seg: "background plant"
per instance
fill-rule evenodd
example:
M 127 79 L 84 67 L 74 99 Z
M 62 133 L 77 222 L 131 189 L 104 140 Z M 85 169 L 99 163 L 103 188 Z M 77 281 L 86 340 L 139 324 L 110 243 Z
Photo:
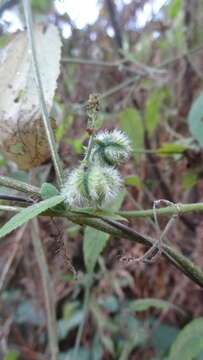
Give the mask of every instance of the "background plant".
M 189 260 L 171 248 L 171 238 L 183 253 L 190 254 L 196 264 L 201 266 L 201 215 L 186 216 L 187 212 L 202 210 L 201 195 L 201 83 L 202 79 L 201 56 L 201 31 L 197 24 L 201 22 L 201 3 L 197 1 L 191 10 L 188 1 L 170 2 L 161 9 L 162 20 L 158 21 L 156 15 L 141 29 L 131 30 L 132 16 L 138 14 L 143 5 L 132 2 L 120 10 L 109 1 L 104 2 L 98 22 L 86 29 L 78 30 L 68 17 L 64 18 L 57 13 L 51 2 L 34 2 L 32 10 L 37 14 L 54 14 L 60 29 L 66 20 L 72 25 L 72 34 L 68 42 L 63 40 L 63 64 L 53 108 L 53 115 L 58 121 L 56 135 L 60 143 L 60 154 L 65 168 L 73 168 L 81 157 L 83 143 L 89 135 L 85 109 L 88 94 L 95 90 L 101 94 L 101 107 L 94 129 L 120 127 L 128 134 L 133 146 L 133 158 L 123 164 L 122 170 L 128 192 L 121 192 L 111 210 L 79 209 L 65 210 L 63 203 L 64 197 L 58 192 L 64 177 L 48 116 L 49 109 L 41 69 L 33 43 L 35 32 L 31 22 L 28 0 L 24 2 L 30 47 L 35 80 L 30 87 L 36 90 L 37 105 L 36 120 L 42 116 L 55 169 L 54 173 L 50 161 L 30 173 L 16 170 L 15 166 L 2 155 L 2 175 L 0 179 L 3 192 L 8 194 L 8 187 L 17 190 L 18 202 L 14 207 L 8 200 L 0 206 L 5 224 L 5 210 L 19 213 L 3 226 L 0 231 L 1 236 L 9 233 L 35 216 L 40 214 L 58 217 L 51 222 L 44 217 L 40 217 L 41 231 L 36 221 L 30 226 L 25 225 L 1 242 L 1 288 L 10 280 L 10 286 L 1 294 L 4 318 L 2 352 L 5 358 L 30 358 L 42 357 L 47 343 L 45 330 L 41 330 L 47 315 L 48 341 L 53 359 L 58 358 L 58 343 L 56 333 L 55 318 L 59 319 L 58 330 L 61 358 L 73 356 L 88 358 L 176 358 L 201 358 L 202 345 L 201 338 L 202 318 L 196 319 L 184 327 L 192 318 L 202 315 L 198 288 L 192 285 L 191 279 L 202 287 L 202 273 Z M 163 252 L 188 278 L 171 266 L 160 256 L 153 265 L 120 263 L 117 258 L 138 258 L 145 250 L 138 242 L 148 247 L 159 236 L 157 225 L 165 227 L 164 217 L 160 217 L 159 224 L 154 224 L 153 200 L 160 198 L 179 204 L 156 210 L 157 215 L 179 215 L 167 235 L 170 246 L 164 245 Z M 25 93 L 22 88 L 17 88 L 15 96 L 6 98 L 12 103 L 25 105 Z M 10 144 L 11 153 L 18 157 L 24 153 L 25 140 Z M 30 245 L 21 238 L 31 238 L 43 285 L 43 291 L 39 292 L 39 277 Z M 152 298 L 164 298 L 182 307 L 187 312 L 182 314 L 166 303 Z M 115 40 L 105 33 L 101 20 L 105 20 L 107 31 L 111 20 L 115 31 Z M 81 250 L 81 225 L 86 225 L 83 243 L 84 265 Z M 26 347 L 16 334 L 15 330 L 26 335 Z M 76 282 L 72 277 L 73 264 L 80 273 Z M 96 32 L 97 40 L 89 40 L 88 47 L 83 40 Z M 161 308 L 161 316 L 149 308 L 150 304 Z M 23 259 L 15 275 L 10 274 L 24 254 Z M 4 23 L 2 43 L 7 35 L 8 24 Z M 56 256 L 51 246 L 60 248 L 62 255 Z M 44 244 L 46 258 L 40 240 L 48 237 L 49 241 Z M 29 119 L 29 111 L 23 108 L 24 119 Z M 137 217 L 130 225 L 122 220 Z M 49 264 L 53 288 L 50 281 L 46 257 Z M 22 124 L 17 121 L 18 131 L 21 135 Z M 124 319 L 126 320 L 125 333 L 121 332 Z M 167 316 L 168 325 L 163 325 L 163 319 Z M 124 202 L 124 211 L 118 211 Z M 19 191 L 27 194 L 23 196 L 19 197 Z M 22 210 L 22 200 L 27 208 Z M 67 235 L 72 242 L 67 245 Z M 27 338 L 32 327 L 32 337 Z M 87 318 L 91 326 L 85 326 Z M 139 314 L 138 309 L 148 312 Z M 43 129 L 41 119 L 38 126 Z M 80 57 L 73 57 L 79 51 Z M 71 275 L 61 276 L 69 271 Z M 45 307 L 41 306 L 45 297 Z M 140 207 L 151 208 L 145 211 Z M 106 16 L 108 8 L 110 19 Z M 31 182 L 36 186 L 27 185 Z M 125 237 L 132 241 L 126 242 Z

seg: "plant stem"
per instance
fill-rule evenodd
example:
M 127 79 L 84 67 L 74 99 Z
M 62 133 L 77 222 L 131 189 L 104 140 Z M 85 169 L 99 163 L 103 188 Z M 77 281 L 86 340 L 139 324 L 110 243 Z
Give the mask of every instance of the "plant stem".
M 156 71 L 159 72 L 159 68 L 160 70 L 166 66 L 170 65 L 179 60 L 185 56 L 189 54 L 195 53 L 201 51 L 203 48 L 203 44 L 201 44 L 201 45 L 192 49 L 187 52 L 186 51 L 180 54 L 175 57 L 172 57 L 164 61 L 155 67 L 151 71 L 147 71 L 146 68 L 140 72 L 135 76 L 128 78 L 123 82 L 108 90 L 104 92 L 100 95 L 100 99 L 103 99 L 117 92 L 122 89 L 127 87 L 140 80 L 143 76 L 150 75 Z M 81 106 L 82 107 L 80 108 L 85 107 L 87 103 L 86 103 Z M 88 60 L 86 61 L 90 61 L 92 60 Z M 93 64 L 91 65 L 95 65 L 97 64 Z M 149 66 L 148 69 L 149 70 Z
M 13 195 L 5 194 L 1 194 L 0 192 L 0 200 L 13 201 L 17 202 L 28 203 L 32 202 L 32 200 L 27 197 L 26 197 L 19 195 L 11 194 Z
M 51 280 L 45 256 L 44 251 L 40 238 L 38 223 L 36 217 L 32 222 L 31 232 L 33 245 L 40 272 L 40 274 L 42 281 L 45 300 L 46 311 L 47 317 L 47 325 L 48 329 L 49 343 L 51 354 L 51 360 L 58 360 L 58 353 L 59 355 L 57 336 L 57 329 L 56 320 L 55 307 L 54 296 L 51 285 Z
M 83 161 L 88 163 L 90 157 L 93 144 L 94 135 L 92 135 L 89 137 L 89 141 L 88 144 L 86 154 Z
M 90 94 L 89 97 L 87 104 L 87 112 L 89 119 L 88 123 L 88 127 L 90 127 L 91 131 L 89 134 L 89 139 L 87 148 L 85 156 L 83 161 L 88 165 L 89 159 L 90 157 L 93 144 L 93 142 L 95 135 L 94 130 L 95 132 L 95 122 L 97 118 L 97 114 L 99 110 L 99 101 L 98 96 L 94 94 Z
M 164 255 L 168 255 L 165 257 L 170 258 L 171 256 L 171 259 L 176 260 L 179 268 L 180 269 L 182 268 L 181 272 L 182 271 L 202 287 L 203 287 L 203 275 L 202 271 L 198 268 L 186 257 L 172 248 L 166 245 L 163 245 L 163 251 Z
M 38 94 L 39 98 L 39 102 L 41 107 L 42 117 L 44 125 L 47 138 L 49 145 L 52 158 L 56 174 L 57 181 L 60 188 L 63 184 L 63 174 L 59 156 L 58 155 L 55 141 L 53 132 L 50 121 L 45 99 L 40 73 L 38 65 L 36 50 L 33 32 L 32 27 L 33 29 L 31 10 L 30 4 L 30 0 L 23 0 L 23 4 L 25 16 L 26 21 L 29 44 L 31 51 L 32 60 Z
M 62 62 L 78 64 L 85 65 L 92 65 L 102 67 L 118 67 L 126 60 L 114 62 L 108 62 L 95 60 L 89 59 L 76 58 L 64 57 L 63 59 L 62 57 Z
M 201 203 L 181 204 L 176 204 L 158 209 L 155 210 L 157 216 L 170 215 L 180 215 L 185 213 L 199 211 L 203 211 L 203 202 L 199 202 Z M 127 218 L 149 217 L 154 217 L 154 210 L 152 209 L 148 209 L 148 210 L 128 211 L 119 211 L 118 214 Z
M 27 227 L 28 223 L 27 223 L 22 227 L 20 228 L 16 234 L 15 239 L 15 240 L 13 243 L 12 247 L 9 251 L 9 255 L 7 260 L 1 272 L 0 279 L 0 294 L 6 285 L 6 280 L 9 275 L 11 266 L 17 254 L 17 252 L 19 256 L 20 249 L 19 249 L 21 244 L 22 246 L 22 241 L 21 241 Z
M 132 241 L 137 243 L 141 243 L 147 246 L 147 247 L 151 247 L 156 241 L 155 239 L 139 233 L 123 224 L 109 219 L 96 218 L 91 216 L 86 215 L 86 216 L 69 211 L 63 212 L 56 212 L 52 211 L 41 214 L 47 216 L 64 216 L 70 220 L 80 225 L 87 225 L 92 227 L 98 230 L 105 232 L 114 236 L 118 238 L 126 238 Z M 203 288 L 203 273 L 189 260 L 187 258 L 170 247 L 163 244 L 162 250 L 162 254 L 167 258 L 180 270 L 201 287 Z
M 191 279 L 202 287 L 203 287 L 203 272 L 198 268 L 188 259 L 183 255 L 179 253 L 174 249 L 166 245 L 162 245 L 162 252 L 164 256 L 168 259 L 178 268 L 184 273 Z M 134 230 L 133 230 L 125 225 L 117 222 L 113 220 L 106 219 L 102 219 L 111 225 L 115 225 L 115 228 L 120 229 L 123 233 L 123 235 L 120 234 L 119 237 L 123 236 L 124 237 L 128 238 L 136 242 L 140 242 L 147 245 L 151 247 L 153 245 L 158 241 L 154 239 L 145 235 L 140 234 Z M 116 236 L 116 234 L 113 235 Z
M 97 218 L 89 215 L 83 215 L 72 211 L 56 212 L 52 209 L 51 211 L 47 211 L 40 215 L 51 216 L 60 216 L 65 217 L 74 222 L 81 225 L 87 225 L 120 238 L 127 238 L 132 241 L 137 243 L 141 243 L 149 247 L 152 246 L 155 240 L 145 235 L 141 234 L 121 223 L 108 219 Z M 163 255 L 167 258 L 177 267 L 196 283 L 203 287 L 203 273 L 191 262 L 187 258 L 170 247 L 163 244 Z M 195 204 L 186 204 L 184 205 L 180 204 L 156 210 L 157 215 L 170 215 L 189 212 L 190 211 L 203 211 L 203 203 L 197 203 Z M 19 182 L 15 183 L 16 180 L 8 178 L 3 177 L 3 184 L 5 187 L 7 183 L 9 187 L 22 191 L 26 191 L 28 194 L 28 189 L 29 185 Z M 151 216 L 154 214 L 152 209 L 149 210 L 133 211 L 120 211 L 119 214 L 128 217 L 134 217 L 134 213 L 140 217 Z M 8 211 L 20 211 L 20 208 L 13 207 L 9 207 Z M 37 192 L 37 193 L 39 197 L 39 192 Z M 0 180 L 0 185 L 2 184 Z
M 105 92 L 100 95 L 100 99 L 103 99 L 119 91 L 124 88 L 125 88 L 139 80 L 141 78 L 140 74 L 129 78 L 128 78 L 120 84 L 116 85 L 116 86 L 111 88 Z M 147 74 L 143 73 L 142 76 Z
M 21 212 L 19 211 L 23 210 L 23 208 L 14 206 L 0 205 L 0 211 L 15 212 Z
M 40 194 L 40 190 L 36 186 L 30 185 L 24 182 L 8 177 L 4 176 L 0 176 L 0 186 L 5 186 L 3 187 L 11 188 L 18 191 L 23 192 L 31 196 L 33 196 L 40 199 L 41 198 Z
M 78 358 L 78 353 L 82 335 L 84 327 L 88 312 L 89 306 L 90 291 L 92 282 L 92 274 L 87 274 L 88 277 L 87 282 L 85 289 L 84 301 L 83 308 L 83 318 L 80 325 L 77 333 L 76 340 L 74 348 L 74 351 L 73 360 L 77 360 Z
M 123 69 L 130 70 L 129 66 L 126 66 L 122 64 L 126 62 L 126 61 L 134 63 L 142 67 L 144 67 L 144 71 L 145 69 L 147 73 L 156 72 L 154 71 L 160 72 L 159 69 L 165 66 L 169 65 L 185 56 L 201 51 L 203 49 L 203 45 L 194 48 L 186 51 L 174 57 L 172 57 L 164 61 L 156 67 L 150 67 L 140 63 L 135 59 L 129 58 L 127 58 L 113 62 L 103 61 L 94 60 L 90 59 L 76 58 L 66 57 L 62 58 L 62 62 L 83 65 L 91 65 L 101 67 L 117 67 L 121 66 L 122 71 Z M 137 72 L 134 69 L 133 72 Z

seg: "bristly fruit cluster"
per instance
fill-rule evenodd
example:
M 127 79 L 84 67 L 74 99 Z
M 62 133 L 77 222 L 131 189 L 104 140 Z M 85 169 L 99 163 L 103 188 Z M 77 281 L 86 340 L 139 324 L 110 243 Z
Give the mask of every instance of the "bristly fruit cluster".
M 131 151 L 130 141 L 124 133 L 116 129 L 110 132 L 106 131 L 102 132 L 96 135 L 94 142 L 94 146 L 92 150 L 92 160 L 99 163 L 103 166 L 117 166 L 128 158 Z
M 126 135 L 119 130 L 114 130 L 112 131 L 103 131 L 95 136 L 94 131 L 89 134 L 90 138 L 86 151 L 84 159 L 81 165 L 70 172 L 64 186 L 63 185 L 62 192 L 65 196 L 67 202 L 70 207 L 104 207 L 113 201 L 118 194 L 123 184 L 120 174 L 115 168 L 129 157 L 131 150 L 130 142 Z M 95 109 L 87 109 L 92 111 L 93 116 L 92 117 L 95 121 Z M 94 120 L 91 124 L 91 129 L 94 129 Z M 90 99 L 92 105 L 92 96 Z M 91 113 L 89 115 L 91 118 Z
M 70 173 L 66 182 L 63 189 L 67 201 L 70 206 L 81 207 L 85 207 L 104 206 L 109 203 L 117 196 L 118 192 L 122 185 L 122 181 L 119 172 L 115 169 L 111 167 L 107 168 L 103 168 L 93 163 L 87 168 L 82 164 Z

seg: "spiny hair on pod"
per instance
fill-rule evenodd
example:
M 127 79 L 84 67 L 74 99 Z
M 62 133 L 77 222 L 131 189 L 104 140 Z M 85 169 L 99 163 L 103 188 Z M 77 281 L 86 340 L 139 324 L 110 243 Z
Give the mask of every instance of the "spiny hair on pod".
M 65 200 L 69 206 L 73 207 L 104 206 L 112 202 L 118 194 L 123 184 L 123 182 L 119 173 L 116 169 L 109 167 L 102 167 L 94 163 L 87 167 L 83 164 L 78 167 L 74 169 L 70 172 L 64 185 L 61 193 L 65 195 Z
M 103 166 L 116 166 L 125 161 L 130 155 L 132 151 L 131 144 L 129 138 L 121 131 L 116 129 L 112 131 L 105 131 L 101 132 L 95 136 L 94 143 L 91 153 L 91 161 L 98 163 Z

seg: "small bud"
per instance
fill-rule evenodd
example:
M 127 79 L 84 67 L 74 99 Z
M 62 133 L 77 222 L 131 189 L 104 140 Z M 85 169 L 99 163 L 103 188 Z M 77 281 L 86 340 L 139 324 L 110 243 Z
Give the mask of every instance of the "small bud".
M 92 134 L 93 136 L 94 130 L 93 128 L 87 128 L 86 131 L 90 137 Z
M 118 171 L 114 169 L 109 167 L 103 168 L 97 165 L 92 164 L 88 169 L 83 165 L 81 165 L 70 173 L 66 182 L 61 192 L 65 195 L 67 203 L 72 207 L 104 206 L 112 201 L 117 195 L 122 185 L 122 181 Z
M 92 150 L 91 160 L 94 162 L 98 162 L 100 165 L 109 166 L 114 166 L 118 165 L 124 161 L 128 158 L 132 150 L 130 143 L 130 141 L 126 135 L 118 129 L 111 131 L 107 131 L 99 133 L 95 138 L 94 143 Z

